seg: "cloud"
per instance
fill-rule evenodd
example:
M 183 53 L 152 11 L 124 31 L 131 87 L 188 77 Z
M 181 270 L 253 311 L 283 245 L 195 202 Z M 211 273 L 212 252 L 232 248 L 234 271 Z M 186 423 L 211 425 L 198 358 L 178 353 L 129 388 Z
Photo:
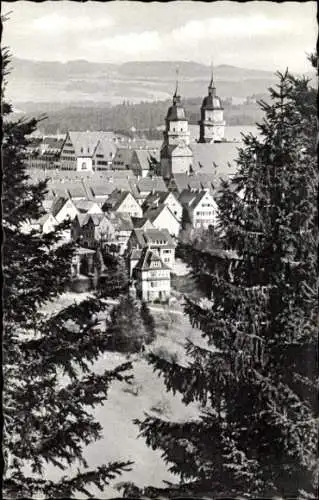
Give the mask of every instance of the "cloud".
M 140 33 L 129 33 L 106 38 L 94 41 L 87 41 L 89 48 L 107 49 L 124 57 L 129 56 L 136 56 L 142 53 L 148 53 L 156 51 L 162 47 L 162 42 L 160 34 L 156 31 L 144 31 Z
M 275 33 L 282 32 L 292 32 L 293 26 L 291 22 L 281 19 L 271 19 L 259 14 L 259 16 L 225 17 L 216 17 L 203 20 L 193 20 L 178 28 L 173 30 L 169 36 L 172 40 L 176 42 L 180 41 L 189 42 L 193 40 L 198 40 L 224 38 L 231 36 L 245 38 L 252 36 L 263 36 L 272 37 Z
M 93 19 L 88 16 L 66 16 L 56 13 L 52 13 L 52 14 L 40 17 L 32 21 L 31 26 L 32 30 L 40 32 L 57 34 L 62 32 L 65 33 L 70 32 L 91 31 L 95 29 L 106 28 L 110 27 L 114 25 L 114 20 L 110 17 L 103 16 L 102 18 L 97 18 Z

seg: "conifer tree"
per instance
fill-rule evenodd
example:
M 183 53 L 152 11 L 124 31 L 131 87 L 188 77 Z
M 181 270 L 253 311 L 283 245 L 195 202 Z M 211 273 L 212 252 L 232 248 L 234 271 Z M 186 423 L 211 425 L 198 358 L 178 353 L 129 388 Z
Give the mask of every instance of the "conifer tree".
M 134 353 L 140 351 L 145 342 L 147 344 L 150 335 L 145 326 L 145 315 L 142 317 L 140 305 L 135 299 L 128 295 L 121 297 L 119 304 L 115 306 L 111 312 L 111 322 L 108 328 L 108 332 L 112 335 L 112 340 L 113 348 L 121 352 Z
M 37 220 L 43 213 L 42 203 L 47 183 L 32 184 L 27 174 L 24 149 L 27 143 L 26 136 L 34 131 L 37 124 L 36 120 L 22 120 L 14 121 L 10 120 L 11 106 L 2 98 L 3 132 L 2 161 L 3 169 L 2 201 L 4 234 L 3 257 L 4 290 L 3 295 L 4 326 L 3 343 L 3 414 L 4 418 L 3 441 L 5 468 L 3 478 L 3 494 L 5 498 L 71 498 L 80 493 L 90 495 L 89 489 L 94 485 L 101 489 L 131 464 L 125 460 L 114 462 L 91 469 L 85 461 L 83 453 L 85 446 L 101 437 L 102 429 L 91 413 L 93 407 L 104 402 L 107 398 L 108 387 L 113 380 L 128 381 L 130 364 L 126 363 L 97 375 L 92 369 L 92 363 L 107 349 L 105 334 L 98 329 L 94 315 L 103 308 L 103 303 L 96 299 L 84 301 L 78 305 L 72 305 L 57 312 L 45 313 L 45 306 L 64 292 L 69 281 L 73 248 L 71 244 L 61 244 L 60 240 L 63 227 L 58 227 L 57 232 L 42 235 L 36 229 L 28 232 L 22 230 L 28 220 Z M 46 466 L 56 467 L 61 470 L 61 478 L 55 482 L 45 476 Z M 9 51 L 3 50 L 3 75 L 8 72 L 10 60 Z
M 316 472 L 318 412 L 316 386 L 316 347 L 318 308 L 317 301 L 317 230 L 316 189 L 318 180 L 316 150 L 316 93 L 305 78 L 297 79 L 287 73 L 278 75 L 279 83 L 275 89 L 270 89 L 271 104 L 260 103 L 266 117 L 259 127 L 260 137 L 246 136 L 238 160 L 238 172 L 230 183 L 223 183 L 219 207 L 225 248 L 236 252 L 236 259 L 229 260 L 226 252 L 223 265 L 216 269 L 216 258 L 209 253 L 194 249 L 194 261 L 201 258 L 211 275 L 212 301 L 204 306 L 187 299 L 185 309 L 193 325 L 201 329 L 207 346 L 188 343 L 186 349 L 192 360 L 187 366 L 150 356 L 154 369 L 162 375 L 168 390 L 181 393 L 185 406 L 194 401 L 201 405 L 201 414 L 196 421 L 170 422 L 149 416 L 143 421 L 137 421 L 148 445 L 155 449 L 160 449 L 172 472 L 177 474 L 181 481 L 178 486 L 167 489 L 168 495 L 195 494 L 232 497 L 243 494 L 248 498 L 280 496 L 287 498 L 316 498 L 317 476 Z M 143 493 L 152 495 L 153 489 Z

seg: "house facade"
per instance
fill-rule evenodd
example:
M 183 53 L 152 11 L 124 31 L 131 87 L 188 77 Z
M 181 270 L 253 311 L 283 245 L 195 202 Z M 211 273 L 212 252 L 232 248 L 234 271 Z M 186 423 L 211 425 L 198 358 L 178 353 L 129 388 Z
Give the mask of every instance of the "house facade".
M 133 217 L 143 217 L 143 211 L 141 207 L 134 197 L 131 192 L 128 191 L 114 190 L 112 194 L 107 199 L 103 206 L 103 211 L 111 211 L 115 213 L 125 213 Z
M 141 250 L 147 247 L 156 252 L 159 256 L 165 265 L 172 269 L 175 263 L 175 252 L 176 244 L 167 230 L 151 229 L 144 230 L 138 229 L 132 230 L 132 233 L 127 244 L 128 255 L 134 250 Z
M 57 223 L 60 223 L 67 220 L 73 220 L 79 213 L 75 205 L 72 200 L 67 198 L 59 197 L 53 204 L 51 210 L 51 215 L 56 219 Z
M 150 172 L 150 167 L 153 158 L 157 163 L 159 160 L 159 155 L 153 152 L 148 149 L 135 149 L 132 154 L 131 161 L 131 168 L 134 173 L 137 177 L 147 177 Z
M 163 302 L 169 300 L 170 294 L 170 270 L 167 265 L 164 264 L 158 254 L 154 251 L 146 247 L 142 250 L 138 261 L 133 270 L 133 277 L 135 280 L 137 295 L 140 299 L 146 302 L 151 302 L 156 300 Z
M 73 170 L 87 172 L 98 170 L 106 170 L 110 169 L 117 150 L 113 134 L 108 132 L 96 131 L 76 132 L 70 130 L 67 134 L 61 150 L 60 158 L 61 170 Z
M 166 205 L 174 215 L 179 222 L 182 219 L 183 207 L 176 196 L 171 192 L 152 192 L 146 199 L 143 205 L 143 210 L 147 210 L 151 208 L 156 208 L 162 204 Z
M 150 220 L 154 227 L 158 229 L 164 229 L 168 230 L 169 234 L 175 237 L 177 237 L 179 233 L 181 224 L 177 219 L 170 209 L 167 205 L 162 204 L 155 208 L 151 208 L 144 212 L 144 217 Z
M 210 226 L 216 226 L 218 219 L 218 206 L 208 188 L 200 191 L 184 191 L 181 193 L 180 200 L 187 212 L 191 224 L 194 229 L 198 229 L 201 228 L 206 229 Z
M 87 215 L 87 218 L 82 225 L 80 233 L 80 241 L 82 246 L 89 248 L 95 248 L 98 244 L 105 245 L 114 243 L 116 239 L 116 232 L 111 220 L 103 214 L 93 214 Z

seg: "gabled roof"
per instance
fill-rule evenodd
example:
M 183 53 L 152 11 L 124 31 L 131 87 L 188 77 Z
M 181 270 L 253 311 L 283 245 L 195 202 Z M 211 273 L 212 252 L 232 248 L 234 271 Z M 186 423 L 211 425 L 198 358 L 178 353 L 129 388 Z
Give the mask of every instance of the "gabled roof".
M 74 181 L 69 181 L 62 180 L 58 181 L 48 181 L 47 187 L 57 196 L 61 196 L 73 198 L 79 198 L 87 199 L 87 195 L 86 190 L 82 182 L 78 180 Z
M 96 203 L 96 202 L 89 200 L 77 200 L 73 202 L 75 203 L 74 204 L 79 211 L 82 212 L 86 212 L 91 209 L 98 206 Z M 100 210 L 99 209 L 97 213 L 99 213 Z
M 42 142 L 45 146 L 46 144 L 48 148 L 51 149 L 61 150 L 62 147 L 64 142 L 64 139 L 59 139 L 51 137 L 45 137 Z
M 79 132 L 77 131 L 69 131 L 69 136 L 74 148 L 76 156 L 92 156 L 96 149 L 99 142 L 104 143 L 112 143 L 115 138 L 114 132 L 94 131 Z
M 87 214 L 79 213 L 75 218 L 73 222 L 74 225 L 76 222 L 77 221 L 80 227 L 82 227 L 88 222 L 90 215 L 91 214 Z
M 151 222 L 148 218 L 144 217 L 132 217 L 132 221 L 134 228 L 139 229 L 139 228 L 143 228 L 145 225 L 146 224 Z
M 125 170 L 127 167 L 127 165 L 131 165 L 131 162 L 133 153 L 133 149 L 127 148 L 118 148 L 115 155 L 113 162 L 113 169 L 121 170 Z M 119 162 L 118 161 L 124 164 L 123 165 L 119 165 L 115 163 Z
M 88 214 L 88 221 L 91 219 L 94 225 L 95 226 L 99 226 L 104 219 L 108 219 L 107 218 L 104 213 L 102 214 L 96 213 L 98 214 Z
M 133 249 L 130 254 L 130 258 L 131 262 L 133 260 L 139 260 L 141 256 L 142 252 L 142 251 L 143 250 Z
M 164 241 L 163 246 L 169 246 L 173 248 L 175 247 L 175 244 L 167 229 L 162 229 L 162 230 L 153 228 L 155 229 L 145 229 L 147 230 L 139 229 L 134 229 L 134 235 L 135 235 L 139 245 L 143 248 L 150 244 L 158 244 L 158 241 Z
M 196 196 L 196 192 L 186 189 L 184 189 L 181 193 L 179 199 L 180 203 L 185 206 L 190 206 L 190 205 L 195 198 Z
M 151 264 L 155 262 L 160 264 L 157 268 L 154 268 L 159 270 L 162 269 L 170 270 L 162 261 L 158 254 L 147 247 L 146 247 L 142 250 L 140 258 L 136 266 L 136 269 L 145 270 L 153 269 L 152 268 Z
M 129 192 L 131 191 L 114 190 L 110 195 L 106 201 L 105 204 L 106 207 L 113 210 L 117 210 L 121 205 L 126 198 L 130 195 L 132 196 L 133 195 Z
M 85 183 L 87 187 L 88 197 L 91 199 L 95 197 L 108 197 L 114 190 L 114 184 L 110 182 L 106 181 L 94 181 L 86 180 Z
M 128 214 L 115 212 L 111 212 L 109 215 L 110 220 L 114 226 L 118 231 L 132 231 L 133 229 L 133 224 L 132 219 Z
M 184 190 L 199 190 L 203 189 L 208 188 L 213 191 L 215 189 L 216 179 L 215 175 L 212 173 L 207 173 L 197 172 L 191 175 L 183 174 L 174 174 L 172 179 L 172 183 L 175 184 L 177 190 L 180 194 Z
M 158 176 L 155 176 L 151 177 L 147 177 L 141 178 L 138 182 L 137 180 L 136 186 L 139 192 L 147 192 L 149 193 L 153 191 L 158 191 L 167 192 L 168 190 L 166 185 L 162 177 Z
M 58 197 L 56 201 L 53 204 L 51 208 L 51 214 L 55 217 L 61 210 L 67 201 L 69 201 L 69 199 L 65 197 Z
M 174 197 L 177 202 L 178 200 L 175 195 L 171 192 L 167 191 L 166 192 L 160 191 L 154 191 L 156 192 L 151 192 L 147 197 L 143 205 L 145 207 L 143 208 L 151 207 L 154 205 L 158 205 L 164 203 L 171 194 Z
M 195 191 L 185 190 L 182 192 L 179 199 L 183 205 L 190 209 L 194 209 L 197 206 L 207 193 L 211 195 L 212 194 L 208 191 L 204 189 L 204 190 Z
M 175 216 L 166 204 L 161 204 L 157 207 L 155 208 L 150 207 L 144 214 L 144 217 L 151 221 L 153 223 L 157 218 L 164 210 L 168 211 L 168 212 L 173 218 L 177 220 Z
M 190 146 L 193 152 L 193 168 L 195 172 L 199 172 L 214 173 L 215 177 L 220 177 L 224 178 L 235 173 L 237 169 L 236 159 L 238 158 L 238 149 L 240 144 L 233 142 L 222 142 L 218 143 L 192 143 Z M 230 166 L 227 166 L 229 162 Z
M 100 139 L 98 143 L 96 151 L 101 150 L 101 152 L 107 160 L 112 161 L 116 153 L 117 149 L 115 143 L 108 140 L 107 141 L 102 139 Z
M 134 152 L 137 157 L 138 160 L 142 170 L 149 170 L 151 158 L 154 157 L 158 162 L 159 160 L 159 151 L 153 152 L 148 149 L 135 149 Z
M 51 213 L 47 213 L 45 214 L 41 217 L 38 219 L 38 223 L 42 226 L 46 223 L 45 222 L 51 218 L 53 218 L 55 222 L 55 218 L 54 217 Z

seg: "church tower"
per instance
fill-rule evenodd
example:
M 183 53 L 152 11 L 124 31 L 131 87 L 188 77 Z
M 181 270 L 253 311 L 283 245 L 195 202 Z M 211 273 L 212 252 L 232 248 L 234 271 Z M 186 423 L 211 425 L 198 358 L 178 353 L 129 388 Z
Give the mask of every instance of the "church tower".
M 189 173 L 192 163 L 192 152 L 189 147 L 190 139 L 190 133 L 188 127 L 188 123 L 178 90 L 178 77 L 177 79 L 175 92 L 173 96 L 173 104 L 169 107 L 165 121 L 164 139 L 160 154 L 161 162 L 161 170 L 162 176 L 166 179 L 168 179 L 176 173 Z
M 208 89 L 208 95 L 204 99 L 201 108 L 201 118 L 199 122 L 200 132 L 199 142 L 202 143 L 220 142 L 224 139 L 225 129 L 225 122 L 223 118 L 223 109 L 220 98 L 216 94 L 216 88 L 214 83 L 213 70 L 212 68 L 211 80 Z

